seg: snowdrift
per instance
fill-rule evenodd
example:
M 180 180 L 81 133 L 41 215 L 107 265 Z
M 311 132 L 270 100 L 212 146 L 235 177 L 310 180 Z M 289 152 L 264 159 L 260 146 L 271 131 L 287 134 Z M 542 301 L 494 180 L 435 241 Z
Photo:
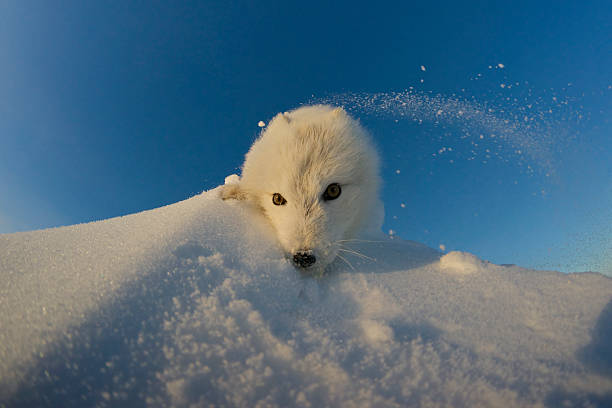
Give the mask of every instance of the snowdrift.
M 501 406 L 612 406 L 612 279 L 593 273 L 565 274 L 494 265 L 467 253 L 453 252 L 445 255 L 422 245 L 397 239 L 355 243 L 351 247 L 373 259 L 350 257 L 351 266 L 338 262 L 334 272 L 319 280 L 302 276 L 285 260 L 266 221 L 237 202 L 222 202 L 214 189 L 177 204 L 124 217 L 49 230 L 0 235 L 0 406 L 211 406 Z

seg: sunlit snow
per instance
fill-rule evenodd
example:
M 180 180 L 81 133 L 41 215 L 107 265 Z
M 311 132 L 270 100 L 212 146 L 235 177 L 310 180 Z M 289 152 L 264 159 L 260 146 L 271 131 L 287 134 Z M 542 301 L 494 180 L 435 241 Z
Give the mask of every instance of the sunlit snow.
M 400 238 L 383 238 L 378 242 L 355 242 L 352 247 L 369 258 L 349 257 L 351 266 L 339 263 L 321 280 L 301 275 L 285 260 L 266 221 L 239 202 L 223 202 L 213 190 L 169 206 L 124 217 L 49 230 L 0 235 L 0 405 L 15 406 L 353 406 L 571 406 L 611 406 L 612 397 L 612 279 L 594 273 L 566 274 L 495 265 L 466 252 L 444 253 Z

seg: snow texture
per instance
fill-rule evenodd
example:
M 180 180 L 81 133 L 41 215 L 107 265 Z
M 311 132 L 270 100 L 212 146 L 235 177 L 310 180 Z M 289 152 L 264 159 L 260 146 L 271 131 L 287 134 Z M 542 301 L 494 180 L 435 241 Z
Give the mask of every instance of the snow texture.
M 442 253 L 417 243 L 390 238 L 380 242 L 354 242 L 352 248 L 370 258 L 350 257 L 352 268 L 341 263 L 320 280 L 301 275 L 285 260 L 266 221 L 239 202 L 223 202 L 213 190 L 169 206 L 119 218 L 48 230 L 0 235 L 0 406 L 290 406 L 309 407 L 332 406 L 505 406 L 612 406 L 612 279 L 594 273 L 566 274 L 495 265 L 463 252 Z

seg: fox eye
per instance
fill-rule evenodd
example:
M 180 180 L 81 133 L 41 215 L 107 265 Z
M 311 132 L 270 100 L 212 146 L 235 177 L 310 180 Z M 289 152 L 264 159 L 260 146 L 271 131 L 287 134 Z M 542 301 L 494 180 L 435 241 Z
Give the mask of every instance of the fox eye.
M 331 183 L 326 189 L 323 195 L 323 199 L 327 201 L 336 199 L 340 196 L 341 192 L 341 188 L 339 184 L 337 183 Z
M 284 205 L 287 203 L 286 199 L 280 194 L 278 193 L 274 193 L 272 197 L 273 204 L 278 205 L 276 206 Z

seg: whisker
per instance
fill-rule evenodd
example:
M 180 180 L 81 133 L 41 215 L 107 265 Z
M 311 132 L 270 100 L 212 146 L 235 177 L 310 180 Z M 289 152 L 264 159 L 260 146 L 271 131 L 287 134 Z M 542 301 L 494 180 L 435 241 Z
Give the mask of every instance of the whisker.
M 359 252 L 352 250 L 344 248 L 338 248 L 339 251 L 343 251 L 346 252 L 351 253 L 362 258 L 370 260 L 374 262 L 377 262 L 377 260 L 371 257 L 365 255 Z
M 349 242 L 358 242 L 375 243 L 385 243 L 386 241 L 369 240 L 351 239 L 346 239 L 344 240 L 339 240 L 335 241 L 336 243 Z
M 355 269 L 349 261 L 340 255 L 338 254 L 336 254 L 337 257 L 343 261 L 354 271 L 355 271 Z

